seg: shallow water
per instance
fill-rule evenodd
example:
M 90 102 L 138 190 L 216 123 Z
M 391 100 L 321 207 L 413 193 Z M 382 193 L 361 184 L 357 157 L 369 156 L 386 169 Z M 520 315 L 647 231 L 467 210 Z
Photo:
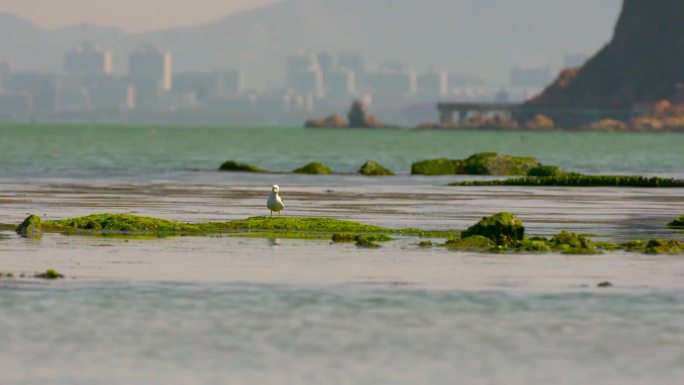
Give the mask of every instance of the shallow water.
M 507 294 L 499 292 L 476 292 L 430 291 L 390 287 L 366 288 L 342 286 L 308 287 L 214 284 L 97 284 L 79 285 L 26 285 L 2 291 L 0 326 L 0 374 L 5 384 L 255 384 L 450 384 L 456 382 L 466 384 L 676 384 L 684 378 L 684 329 L 680 322 L 684 314 L 683 293 L 651 292 L 636 294 Z
M 358 249 L 352 244 L 271 238 L 175 237 L 154 240 L 46 235 L 40 240 L 26 240 L 7 230 L 0 230 L 0 271 L 28 275 L 54 267 L 68 278 L 51 283 L 0 278 L 0 384 L 580 384 L 677 384 L 684 381 L 684 257 L 652 256 L 622 252 L 590 256 L 478 254 L 417 247 L 417 238 L 400 237 L 377 250 Z M 684 176 L 683 135 L 321 130 L 277 128 L 168 128 L 6 127 L 0 127 L 0 223 L 19 223 L 29 212 L 53 219 L 103 212 L 124 212 L 190 222 L 221 221 L 267 214 L 264 205 L 271 183 L 281 184 L 287 215 L 330 217 L 400 228 L 462 229 L 497 211 L 515 211 L 524 221 L 529 234 L 547 236 L 564 229 L 591 234 L 593 239 L 684 238 L 663 224 L 684 213 L 684 189 L 445 187 L 448 182 L 469 177 L 393 177 L 261 175 L 215 172 L 217 165 L 229 158 L 252 162 L 275 171 L 290 170 L 312 160 L 323 160 L 337 170 L 351 172 L 369 157 L 406 174 L 412 161 L 440 156 L 461 157 L 487 150 L 538 156 L 545 162 L 584 172 Z M 611 281 L 615 286 L 599 290 L 598 282 Z

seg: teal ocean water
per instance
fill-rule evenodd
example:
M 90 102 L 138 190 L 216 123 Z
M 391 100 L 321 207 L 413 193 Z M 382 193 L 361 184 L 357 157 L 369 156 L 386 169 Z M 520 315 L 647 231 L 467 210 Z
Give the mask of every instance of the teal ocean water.
M 128 127 L 80 126 L 76 127 L 25 125 L 0 127 L 0 177 L 37 177 L 60 178 L 65 177 L 106 178 L 125 177 L 187 179 L 189 170 L 214 170 L 225 160 L 232 159 L 252 163 L 272 171 L 289 171 L 311 161 L 322 161 L 338 172 L 355 172 L 367 159 L 373 159 L 400 173 L 409 173 L 411 162 L 438 157 L 463 158 L 477 152 L 492 151 L 511 154 L 536 156 L 546 164 L 555 164 L 574 171 L 596 173 L 671 174 L 684 175 L 684 134 L 601 133 L 582 133 L 552 132 L 548 133 L 451 131 L 310 129 L 274 127 L 193 128 L 189 127 Z

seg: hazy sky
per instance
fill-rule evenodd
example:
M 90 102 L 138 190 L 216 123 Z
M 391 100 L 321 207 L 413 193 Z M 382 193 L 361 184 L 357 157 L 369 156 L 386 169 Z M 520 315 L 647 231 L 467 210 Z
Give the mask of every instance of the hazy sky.
M 131 32 L 145 31 L 177 26 L 193 25 L 203 22 L 212 21 L 234 12 L 275 2 L 276 0 L 115 0 L 0 0 L 0 9 L 19 15 L 39 25 L 50 28 L 60 26 L 86 22 L 101 25 L 108 25 L 117 26 Z

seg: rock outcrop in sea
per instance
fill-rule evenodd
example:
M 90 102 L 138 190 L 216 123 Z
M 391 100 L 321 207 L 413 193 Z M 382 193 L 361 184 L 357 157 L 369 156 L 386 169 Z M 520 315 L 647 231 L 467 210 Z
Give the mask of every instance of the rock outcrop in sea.
M 310 119 L 305 122 L 305 127 L 314 128 L 340 128 L 344 127 L 355 128 L 392 128 L 395 127 L 378 121 L 374 116 L 367 112 L 366 108 L 362 102 L 357 100 L 353 102 L 347 116 L 347 120 L 338 115 L 334 114 L 324 119 Z
M 526 111 L 543 111 L 550 118 L 562 125 L 583 125 L 591 129 L 618 130 L 632 129 L 643 130 L 671 129 L 684 126 L 684 51 L 684 0 L 660 0 L 656 1 L 624 0 L 622 11 L 616 26 L 612 40 L 582 67 L 563 70 L 557 80 L 547 88 L 537 97 L 524 104 L 522 109 Z M 654 105 L 670 103 L 669 108 L 654 114 Z M 576 113 L 576 111 L 596 110 L 594 116 Z M 545 111 L 558 111 L 549 114 Z M 625 126 L 615 122 L 624 122 Z

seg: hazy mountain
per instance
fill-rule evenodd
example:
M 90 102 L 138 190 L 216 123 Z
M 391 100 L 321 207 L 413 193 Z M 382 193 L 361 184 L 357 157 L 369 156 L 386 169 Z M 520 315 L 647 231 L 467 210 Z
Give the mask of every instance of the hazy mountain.
M 568 72 L 566 79 L 551 86 L 537 99 L 528 104 L 532 106 L 566 108 L 571 107 L 592 108 L 601 107 L 612 108 L 617 107 L 628 108 L 637 103 L 684 96 L 683 86 L 684 82 L 684 36 L 684 0 L 660 0 L 656 2 L 646 2 L 639 0 L 625 0 L 623 9 L 611 41 L 578 71 Z
M 420 70 L 435 66 L 458 72 L 475 74 L 496 81 L 505 81 L 512 65 L 551 65 L 558 67 L 564 54 L 578 52 L 590 54 L 598 50 L 609 39 L 620 9 L 621 0 L 447 0 L 286 0 L 273 5 L 232 15 L 209 24 L 140 34 L 127 34 L 115 28 L 102 28 L 89 25 L 45 30 L 10 15 L 0 13 L 0 57 L 12 57 L 20 68 L 60 70 L 64 51 L 83 40 L 98 42 L 114 52 L 116 72 L 125 72 L 128 52 L 143 43 L 150 42 L 174 53 L 174 70 L 212 70 L 217 68 L 232 67 L 245 71 L 249 84 L 263 84 L 284 78 L 285 55 L 300 51 L 359 52 L 372 64 L 387 62 L 404 62 Z

